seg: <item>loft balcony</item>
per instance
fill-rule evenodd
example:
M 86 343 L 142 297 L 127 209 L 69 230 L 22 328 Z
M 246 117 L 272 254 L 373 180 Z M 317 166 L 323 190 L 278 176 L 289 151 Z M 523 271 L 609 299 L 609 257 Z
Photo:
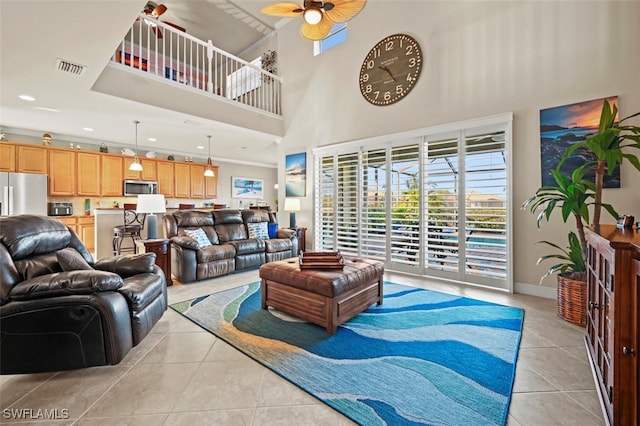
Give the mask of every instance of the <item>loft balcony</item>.
M 265 70 L 260 61 L 248 62 L 214 46 L 211 40 L 204 42 L 168 24 L 155 20 L 147 24 L 148 16 L 141 13 L 115 50 L 106 67 L 92 88 L 97 91 L 166 109 L 173 110 L 281 137 L 283 133 L 281 109 L 281 77 Z

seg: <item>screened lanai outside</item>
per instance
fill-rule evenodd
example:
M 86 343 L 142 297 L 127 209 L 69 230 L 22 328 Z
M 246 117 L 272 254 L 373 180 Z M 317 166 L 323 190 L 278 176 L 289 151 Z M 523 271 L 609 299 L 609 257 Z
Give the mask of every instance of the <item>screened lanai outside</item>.
M 425 128 L 420 136 L 399 135 L 387 137 L 387 142 L 362 141 L 356 146 L 327 147 L 315 151 L 315 250 L 338 250 L 347 255 L 358 255 L 383 261 L 387 269 L 511 290 L 510 197 L 510 172 L 509 159 L 511 127 L 511 115 L 487 118 L 494 123 L 460 123 L 452 130 L 433 132 Z

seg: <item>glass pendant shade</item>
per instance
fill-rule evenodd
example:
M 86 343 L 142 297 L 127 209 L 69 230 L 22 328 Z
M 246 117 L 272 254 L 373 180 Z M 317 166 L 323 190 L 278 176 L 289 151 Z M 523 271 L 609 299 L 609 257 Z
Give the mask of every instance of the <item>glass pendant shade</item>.
M 212 160 L 210 156 L 211 146 L 211 136 L 207 134 L 208 142 L 208 153 L 207 166 L 205 171 L 204 174 L 205 177 L 215 177 L 215 174 L 212 168 Z
M 130 172 L 131 171 L 142 171 L 143 169 L 138 156 L 138 131 L 137 133 L 139 121 L 135 120 L 134 122 L 135 126 L 135 148 L 136 146 L 134 160 L 129 167 Z

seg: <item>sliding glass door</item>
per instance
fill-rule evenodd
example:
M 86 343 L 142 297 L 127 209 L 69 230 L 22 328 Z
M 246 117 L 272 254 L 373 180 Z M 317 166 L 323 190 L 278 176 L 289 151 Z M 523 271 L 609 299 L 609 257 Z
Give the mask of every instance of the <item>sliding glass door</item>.
M 352 148 L 341 146 L 339 151 L 326 148 L 316 151 L 315 212 L 315 250 L 340 250 L 343 254 L 362 256 L 384 261 L 387 269 L 511 290 L 511 262 L 509 208 L 510 178 L 509 166 L 511 123 L 510 116 L 491 124 L 461 126 L 446 131 L 430 132 L 428 128 L 420 135 L 390 137 L 387 142 L 362 143 Z

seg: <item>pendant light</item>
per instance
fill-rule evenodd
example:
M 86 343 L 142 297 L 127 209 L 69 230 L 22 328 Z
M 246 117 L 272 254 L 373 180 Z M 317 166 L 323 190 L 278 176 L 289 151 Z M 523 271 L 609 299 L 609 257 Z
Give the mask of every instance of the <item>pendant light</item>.
M 215 174 L 212 168 L 212 160 L 210 155 L 211 147 L 211 135 L 207 135 L 208 141 L 208 153 L 207 166 L 205 171 L 204 174 L 205 177 L 213 177 L 216 175 Z
M 134 122 L 135 126 L 135 148 L 136 146 L 134 160 L 129 167 L 130 172 L 131 171 L 142 171 L 143 169 L 138 156 L 138 131 L 137 133 L 139 121 L 135 120 Z

